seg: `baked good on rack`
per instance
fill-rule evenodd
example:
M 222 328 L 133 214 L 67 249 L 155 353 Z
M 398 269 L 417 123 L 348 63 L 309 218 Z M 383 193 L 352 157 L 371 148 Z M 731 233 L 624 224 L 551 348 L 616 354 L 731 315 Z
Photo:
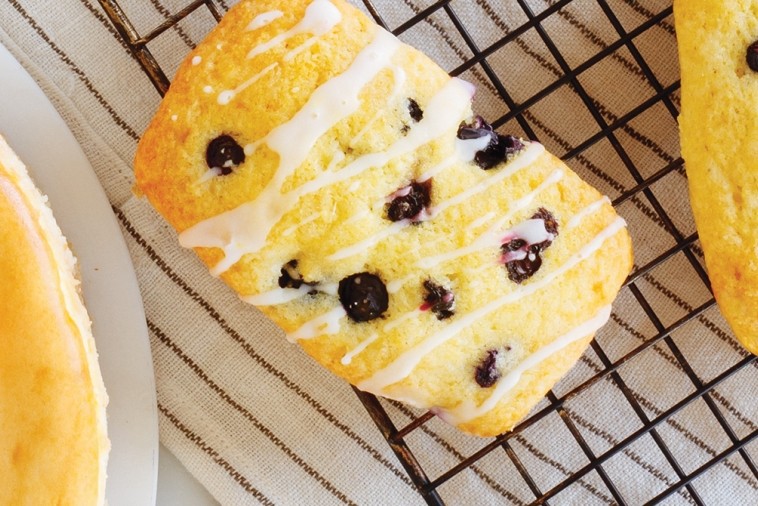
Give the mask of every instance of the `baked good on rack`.
M 75 260 L 43 197 L 30 178 L 23 164 L 0 136 L 0 301 L 0 335 L 3 339 L 0 360 L 0 504 L 25 505 L 56 504 L 94 505 L 103 503 L 106 466 L 109 444 L 106 433 L 105 407 L 107 399 L 98 366 L 94 340 L 91 334 L 89 318 L 80 298 L 75 273 Z
M 246 301 L 259 307 L 320 363 L 363 390 L 429 409 L 464 431 L 485 436 L 511 429 L 579 357 L 596 331 L 608 320 L 611 304 L 631 267 L 630 241 L 623 220 L 616 215 L 610 203 L 537 143 L 498 133 L 471 111 L 472 85 L 449 76 L 421 53 L 402 43 L 341 0 L 241 1 L 184 62 L 139 146 L 134 164 L 139 188 L 180 233 L 180 244 L 191 248 Z
M 758 156 L 758 0 L 716 2 L 705 0 L 674 1 L 675 22 L 680 55 L 682 111 L 679 120 L 681 136 L 681 149 L 687 171 L 692 208 L 714 294 L 722 313 L 743 345 L 753 353 L 758 353 L 758 170 L 756 163 Z

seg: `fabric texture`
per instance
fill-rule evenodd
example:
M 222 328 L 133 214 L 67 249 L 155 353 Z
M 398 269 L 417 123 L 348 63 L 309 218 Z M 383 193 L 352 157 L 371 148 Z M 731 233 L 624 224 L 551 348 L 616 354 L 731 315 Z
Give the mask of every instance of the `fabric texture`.
M 551 504 L 642 504 L 694 472 L 693 481 L 666 498 L 666 504 L 753 504 L 758 502 L 758 479 L 753 462 L 758 461 L 758 443 L 754 438 L 738 452 L 732 448 L 758 431 L 758 366 L 754 360 L 669 417 L 669 409 L 747 357 L 711 301 L 688 201 L 684 170 L 680 158 L 676 118 L 679 108 L 677 51 L 670 0 L 450 0 L 376 0 L 369 3 L 391 30 L 402 28 L 400 39 L 426 52 L 444 68 L 477 85 L 474 109 L 505 132 L 537 139 L 618 204 L 634 240 L 636 274 L 615 303 L 612 319 L 599 333 L 596 343 L 535 411 L 539 411 L 668 329 L 671 335 L 623 361 L 615 373 L 604 375 L 480 460 L 443 483 L 437 491 L 447 504 L 526 504 L 580 472 Z M 243 303 L 220 281 L 210 276 L 193 253 L 178 246 L 176 235 L 142 198 L 133 195 L 132 159 L 138 142 L 161 98 L 96 0 L 5 0 L 0 3 L 0 40 L 37 80 L 75 134 L 107 194 L 127 242 L 143 295 L 156 375 L 161 440 L 221 504 L 424 504 L 421 496 L 351 388 L 313 362 L 255 309 Z M 432 480 L 492 442 L 462 435 L 435 418 L 413 432 L 406 442 Z M 207 9 L 201 8 L 147 45 L 169 78 L 185 55 L 216 23 Z M 142 36 L 191 2 L 184 0 L 119 0 L 119 5 Z M 394 402 L 382 402 L 396 426 L 403 427 L 421 413 Z M 727 450 L 730 455 L 701 473 L 696 471 Z M 626 444 L 626 440 L 660 418 L 654 429 Z M 600 467 L 586 468 L 592 459 L 607 455 Z M 222 12 L 235 2 L 216 1 Z M 522 28 L 535 16 L 540 24 Z

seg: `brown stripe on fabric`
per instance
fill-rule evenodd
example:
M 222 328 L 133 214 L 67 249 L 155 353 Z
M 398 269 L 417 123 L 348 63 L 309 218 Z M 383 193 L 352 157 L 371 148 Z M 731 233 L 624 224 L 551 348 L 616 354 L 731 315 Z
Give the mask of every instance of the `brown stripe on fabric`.
M 707 328 L 729 346 L 743 357 L 748 356 L 748 352 L 733 338 L 724 330 L 717 325 L 703 314 L 697 315 L 697 319 Z M 649 273 L 642 275 L 644 279 L 678 306 L 682 309 L 688 312 L 692 312 L 695 308 L 685 301 L 678 295 L 665 286 Z M 758 367 L 758 363 L 753 362 L 754 367 Z
M 515 439 L 520 443 L 536 458 L 561 472 L 565 476 L 569 477 L 573 474 L 560 463 L 552 459 L 530 444 L 521 434 L 516 434 Z M 506 498 L 518 504 L 524 504 L 520 499 L 516 498 L 513 494 L 506 490 L 492 478 L 474 464 L 468 467 L 481 479 Z M 467 458 L 445 440 L 436 432 L 425 425 L 421 425 L 420 428 L 424 432 L 445 450 L 461 462 Z M 594 495 L 609 504 L 613 504 L 613 500 L 582 479 L 578 479 L 580 485 Z M 397 401 L 389 400 L 392 405 L 405 416 L 412 420 L 417 417 L 408 407 Z
M 565 19 L 571 25 L 578 29 L 582 35 L 596 46 L 606 50 L 608 45 L 595 33 L 583 23 L 576 18 L 564 8 L 557 11 L 557 14 Z M 483 0 L 476 0 L 476 2 L 492 20 L 498 28 L 507 34 L 512 30 L 502 19 L 487 1 Z M 619 63 L 631 73 L 640 77 L 644 78 L 644 75 L 639 67 L 619 53 L 614 53 L 609 56 Z M 538 61 L 547 63 L 542 66 L 549 69 L 558 76 L 562 75 L 561 70 L 556 66 L 548 63 L 542 56 Z M 529 47 L 525 43 L 521 42 L 518 47 Z M 559 0 L 554 0 L 548 4 L 553 5 Z
M 69 57 L 64 51 L 53 42 L 47 34 L 18 2 L 17 0 L 9 0 L 11 4 L 15 9 L 33 29 L 59 57 L 79 79 L 111 117 L 115 123 L 119 126 L 135 141 L 139 141 L 139 134 L 125 122 L 96 88 L 87 76 Z
M 669 98 L 676 106 L 679 111 L 681 111 L 681 99 L 679 94 L 675 93 L 670 93 Z
M 623 448 L 622 453 L 650 474 L 669 487 L 675 483 L 659 469 L 649 462 L 645 461 L 641 456 L 627 446 Z M 566 409 L 572 420 L 589 431 L 607 442 L 613 447 L 617 447 L 620 441 L 615 437 L 590 422 L 573 411 Z M 679 488 L 676 492 L 686 500 L 692 504 L 696 504 L 684 488 Z
M 513 438 L 530 451 L 534 455 L 538 458 L 548 463 L 553 467 L 557 469 L 567 477 L 573 476 L 577 473 L 568 470 L 561 464 L 548 457 L 535 447 L 521 434 L 518 434 Z M 594 495 L 608 504 L 617 504 L 614 500 L 599 490 L 593 485 L 585 481 L 583 477 L 577 479 L 577 482 Z
M 566 9 L 560 9 L 557 13 L 560 17 L 564 18 L 569 24 L 579 30 L 583 36 L 597 47 L 603 49 L 608 49 L 608 44 L 588 26 L 577 18 Z M 614 60 L 623 66 L 628 72 L 641 78 L 647 83 L 646 77 L 639 66 L 634 62 L 629 60 L 622 54 L 617 51 L 609 55 Z
M 496 480 L 480 469 L 474 464 L 469 467 L 474 473 L 478 477 L 502 496 L 517 505 L 522 506 L 526 504 L 501 485 Z M 447 441 L 434 431 L 430 429 L 425 425 L 421 425 L 419 428 L 445 450 L 460 461 L 465 460 L 465 456 L 456 449 Z M 411 420 L 415 419 L 416 415 L 410 411 L 410 409 L 398 401 L 387 399 L 387 401 L 395 407 L 399 411 Z
M 543 68 L 548 69 L 551 73 L 561 76 L 560 68 L 541 55 L 533 51 L 529 45 L 519 36 L 513 40 L 526 54 L 533 57 Z M 476 0 L 476 4 L 487 14 L 497 27 L 501 29 L 506 34 L 510 33 L 511 29 L 496 12 L 489 3 L 483 0 Z M 430 19 L 428 23 L 437 28 L 439 28 L 433 24 Z M 458 54 L 466 60 L 465 56 Z
M 626 192 L 626 187 L 613 178 L 605 171 L 600 168 L 586 157 L 584 154 L 580 153 L 573 157 L 583 166 L 589 170 L 596 176 L 608 184 L 620 194 Z M 571 145 L 541 121 L 528 110 L 523 112 L 523 116 L 536 126 L 546 133 L 550 138 L 567 151 L 571 149 Z M 666 231 L 666 225 L 660 217 L 638 194 L 634 194 L 629 200 L 636 205 L 634 206 L 653 222 Z
M 722 405 L 725 409 L 752 431 L 758 430 L 758 425 L 752 420 L 747 417 L 734 407 L 729 400 L 717 391 L 714 389 L 709 392 L 709 395 Z
M 680 424 L 668 417 L 665 422 L 695 444 L 701 447 L 712 456 L 716 456 L 716 452 L 705 443 Z M 626 384 L 626 387 L 638 403 L 647 408 L 658 416 L 663 412 L 648 399 L 634 390 Z M 730 404 L 715 389 L 711 391 L 711 396 L 713 397 L 736 417 L 742 421 L 749 421 L 749 419 Z M 743 479 L 753 485 L 753 480 L 735 465 L 725 461 L 726 467 L 735 473 L 738 477 Z M 603 369 L 592 361 L 585 354 L 579 359 L 597 373 L 601 373 Z M 671 362 L 670 358 L 672 358 L 656 345 L 652 348 L 666 360 Z M 644 342 L 646 338 L 640 334 L 635 332 L 634 335 Z M 673 364 L 679 369 L 682 370 L 681 364 L 674 360 Z M 610 376 L 605 375 L 602 379 L 611 381 Z M 750 427 L 755 431 L 755 425 L 751 423 Z M 593 380 L 588 380 L 588 383 Z
M 189 440 L 192 442 L 205 453 L 212 458 L 214 462 L 227 472 L 227 474 L 245 490 L 262 504 L 269 506 L 274 506 L 275 503 L 268 498 L 256 488 L 237 470 L 214 449 L 207 444 L 203 439 L 188 428 L 172 413 L 164 406 L 159 402 L 157 406 L 159 411 Z
M 619 127 L 634 139 L 638 141 L 658 155 L 668 163 L 674 159 L 651 139 L 639 132 L 630 125 L 626 123 Z M 606 107 L 596 100 L 588 95 L 593 105 L 606 119 L 611 119 L 608 123 L 612 124 L 618 122 L 618 116 L 611 113 Z M 545 58 L 540 56 L 539 58 L 533 58 L 540 63 L 542 67 L 549 71 L 559 79 L 565 75 L 560 68 L 548 62 Z M 511 32 L 511 28 L 499 15 L 495 10 L 490 7 L 488 13 L 492 19 L 506 34 Z M 524 49 L 527 55 L 534 56 L 527 43 L 518 36 L 515 40 L 518 46 Z M 492 93 L 497 94 L 497 91 L 492 87 L 488 80 L 480 75 L 477 75 L 481 82 L 485 84 Z M 644 75 L 638 67 L 631 63 L 627 62 L 639 71 L 632 73 L 644 79 Z M 438 31 L 445 30 L 431 20 L 429 20 L 429 24 L 436 28 Z M 476 0 L 480 6 L 488 5 L 485 0 Z M 458 49 L 457 53 L 461 58 L 465 59 L 465 54 Z M 614 53 L 610 55 L 613 59 L 617 59 L 618 54 Z M 453 44 L 452 40 L 445 39 L 451 44 Z M 475 69 L 471 70 L 476 74 Z
M 178 22 L 172 25 L 172 28 L 189 48 L 195 49 L 196 45 L 187 34 L 179 24 Z M 159 0 L 150 0 L 150 2 L 161 15 L 167 20 L 172 16 L 171 12 L 163 6 Z
M 636 0 L 623 0 L 626 4 L 630 6 L 635 11 L 648 19 L 652 18 L 656 14 L 644 7 Z M 675 30 L 673 25 L 665 21 L 660 21 L 659 26 L 672 35 L 675 35 Z
M 664 421 L 698 446 L 702 448 L 712 456 L 716 456 L 716 451 L 712 449 L 705 443 L 687 429 L 670 417 Z M 744 423 L 750 423 L 750 427 L 755 430 L 756 426 L 743 414 L 735 408 L 721 395 L 714 389 L 710 391 L 710 395 L 736 417 Z M 655 405 L 648 399 L 627 385 L 626 387 L 632 395 L 640 404 L 659 416 L 663 411 Z M 678 370 L 683 370 L 681 364 L 672 356 L 656 345 L 652 348 L 662 357 L 673 364 Z M 726 462 L 726 467 L 733 471 L 737 476 L 744 479 L 753 485 L 753 480 L 733 464 Z M 601 368 L 584 355 L 581 358 L 582 362 L 586 364 L 598 373 L 602 372 Z M 637 332 L 633 332 L 634 336 L 644 342 L 646 338 Z M 610 381 L 610 376 L 604 376 L 603 379 Z
M 239 403 L 219 385 L 211 379 L 205 371 L 175 343 L 155 324 L 148 317 L 147 326 L 156 338 L 168 348 L 183 362 L 212 390 L 251 423 L 260 432 L 265 436 L 278 448 L 310 476 L 335 497 L 345 504 L 357 506 L 355 502 L 349 499 L 346 494 L 341 491 L 281 440 L 267 427 L 255 417 L 252 413 Z
M 715 458 L 717 452 L 710 448 L 707 444 L 669 416 L 664 422 L 696 445 L 700 447 L 710 455 Z M 663 411 L 646 398 L 627 385 L 627 388 L 634 398 L 641 405 L 659 416 Z M 725 460 L 724 465 L 738 477 L 749 483 L 754 488 L 756 488 L 753 479 L 736 466 L 730 462 Z M 598 373 L 602 372 L 601 368 L 584 356 L 580 360 Z M 595 432 L 585 425 L 580 417 L 574 412 L 567 409 L 569 413 L 578 424 L 583 426 L 592 432 Z M 746 417 L 733 408 L 735 416 L 741 419 Z M 676 492 L 686 498 L 688 494 L 682 494 L 683 490 Z M 604 380 L 611 381 L 610 376 L 603 376 Z M 716 391 L 712 389 L 711 394 L 715 398 Z M 623 448 L 622 452 L 627 454 L 627 448 Z M 648 463 L 651 469 L 655 469 L 652 465 Z M 661 354 L 661 350 L 655 349 Z M 613 442 L 614 446 L 619 443 Z M 639 464 L 635 459 L 631 459 Z
M 123 38 L 117 32 L 113 24 L 103 13 L 103 12 L 96 8 L 87 0 L 80 0 L 81 2 L 90 12 L 103 26 L 125 50 L 127 54 L 131 57 L 132 53 L 129 47 Z
M 322 416 L 352 440 L 360 447 L 407 485 L 415 490 L 415 486 L 404 472 L 390 462 L 377 450 L 345 424 L 339 421 L 336 416 L 325 408 L 293 381 L 258 354 L 250 344 L 235 330 L 226 321 L 205 299 L 174 272 L 158 254 L 136 230 L 123 212 L 116 207 L 111 207 L 124 228 L 138 245 L 142 247 L 152 261 L 178 286 L 193 300 L 198 303 L 221 328 L 228 335 L 259 365 L 304 400 Z
M 659 145 L 651 139 L 625 123 L 620 128 L 633 139 L 643 146 L 647 148 L 668 164 L 673 162 L 677 159 L 667 152 Z M 608 124 L 613 124 L 619 122 L 619 117 L 597 101 L 593 99 L 592 103 L 601 114 L 606 119 Z
M 670 425 L 679 432 L 712 457 L 716 457 L 718 453 L 697 436 L 671 417 L 666 419 L 666 423 Z M 722 460 L 723 464 L 737 476 L 747 483 L 755 490 L 758 490 L 758 483 L 753 477 L 745 472 L 734 464 L 727 460 Z M 645 398 L 633 392 L 633 394 L 640 403 L 642 405 L 659 416 L 663 411 L 658 408 Z

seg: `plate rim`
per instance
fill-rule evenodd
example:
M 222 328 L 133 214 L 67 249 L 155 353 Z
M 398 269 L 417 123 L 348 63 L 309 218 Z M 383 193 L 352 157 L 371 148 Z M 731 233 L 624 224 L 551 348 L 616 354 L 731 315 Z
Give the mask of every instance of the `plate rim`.
M 107 196 L 82 148 L 53 104 L 4 42 L 0 40 L 0 72 L 4 77 L 0 90 L 0 132 L 25 164 L 35 183 L 48 198 L 57 221 L 77 257 L 85 302 L 91 319 L 104 382 L 110 399 L 107 414 L 111 448 L 105 494 L 107 504 L 156 504 L 159 445 L 157 396 L 149 335 L 139 285 L 126 242 Z M 125 356 L 135 360 L 130 366 L 138 367 L 138 371 L 127 370 Z M 38 137 L 46 138 L 44 149 L 36 148 L 35 143 Z M 122 401 L 139 403 L 132 413 Z M 75 199 L 69 198 L 72 190 L 80 190 Z

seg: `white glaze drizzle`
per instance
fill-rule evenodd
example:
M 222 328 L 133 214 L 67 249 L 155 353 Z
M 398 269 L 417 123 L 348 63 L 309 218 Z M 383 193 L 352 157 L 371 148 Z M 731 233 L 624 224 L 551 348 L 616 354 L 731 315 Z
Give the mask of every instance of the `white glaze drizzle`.
M 406 228 L 413 221 L 405 219 L 393 223 L 370 236 L 356 243 L 341 249 L 326 258 L 329 261 L 341 260 L 362 252 Z M 422 182 L 450 167 L 459 161 L 468 162 L 472 161 L 478 148 L 482 148 L 480 139 L 456 140 L 456 153 L 435 166 L 419 179 Z M 407 186 L 390 196 L 389 201 L 393 198 L 405 196 L 411 191 L 411 187 Z M 424 221 L 433 217 L 423 210 L 417 221 Z
M 363 49 L 345 72 L 331 79 L 316 89 L 302 109 L 289 121 L 273 129 L 266 138 L 267 145 L 280 156 L 279 167 L 271 180 L 255 200 L 199 223 L 181 233 L 178 240 L 185 247 L 216 247 L 224 250 L 225 258 L 210 271 L 215 275 L 223 273 L 245 254 L 259 251 L 264 245 L 269 232 L 294 205 L 300 197 L 310 191 L 307 184 L 297 190 L 282 194 L 281 188 L 285 181 L 305 160 L 316 141 L 336 123 L 357 110 L 360 105 L 359 94 L 363 88 L 389 61 L 401 44 L 396 38 L 382 29 L 378 29 L 373 41 Z M 324 186 L 339 172 L 323 174 L 318 180 Z
M 555 184 L 563 178 L 563 171 L 559 169 L 554 171 L 536 188 L 520 199 L 515 201 L 509 212 L 471 242 L 468 246 L 433 256 L 421 259 L 416 263 L 419 267 L 427 269 L 447 261 L 488 248 L 499 247 L 502 243 L 503 236 L 512 233 L 516 234 L 519 232 L 518 225 L 509 232 L 504 232 L 500 229 L 518 212 L 528 206 L 536 197 L 540 193 L 550 186 Z M 538 221 L 542 224 L 543 236 L 547 233 L 544 229 L 544 222 L 540 220 L 526 220 L 530 221 Z M 525 229 L 524 233 L 530 231 Z M 546 237 L 541 240 L 550 239 Z
M 338 292 L 338 283 L 321 283 L 317 285 L 317 287 L 319 292 L 325 293 L 333 296 L 337 296 Z
M 272 10 L 258 15 L 249 23 L 245 30 L 248 31 L 253 31 L 263 27 L 271 23 L 277 19 L 283 16 L 283 12 L 279 10 Z
M 514 159 L 508 163 L 505 167 L 476 185 L 473 186 L 451 198 L 438 204 L 431 209 L 432 216 L 436 216 L 443 212 L 447 209 L 464 201 L 486 190 L 534 162 L 544 151 L 544 146 L 536 142 L 529 142 L 526 148 Z
M 348 146 L 354 147 L 357 141 L 364 136 L 378 119 L 384 115 L 389 107 L 389 105 L 396 101 L 401 93 L 407 78 L 405 71 L 401 68 L 396 66 L 391 67 L 393 74 L 393 90 L 387 102 L 387 108 L 379 109 L 357 134 L 349 141 Z
M 469 101 L 464 99 L 470 96 L 470 84 L 457 78 L 453 78 L 447 82 L 428 104 L 424 119 L 413 126 L 407 136 L 400 139 L 389 147 L 386 151 L 367 154 L 356 159 L 338 171 L 327 173 L 323 173 L 290 193 L 300 196 L 317 191 L 325 187 L 354 177 L 371 168 L 383 166 L 393 159 L 413 151 L 446 133 L 460 122 L 460 118 L 464 115 Z
M 366 349 L 371 344 L 379 338 L 379 333 L 373 333 L 367 338 L 360 342 L 356 347 L 349 351 L 342 357 L 341 362 L 344 365 L 349 365 L 352 361 L 352 359 Z M 414 317 L 421 313 L 421 311 L 417 310 L 412 312 L 407 313 L 401 317 L 388 323 L 383 327 L 382 332 L 384 333 L 388 332 L 397 327 L 406 320 Z
M 395 234 L 406 227 L 410 224 L 410 220 L 405 219 L 395 222 L 363 240 L 349 246 L 341 249 L 325 258 L 329 261 L 335 261 L 343 259 L 365 251 L 387 238 Z
M 338 9 L 328 0 L 314 0 L 306 9 L 304 17 L 294 27 L 251 49 L 247 55 L 248 60 L 256 56 L 265 52 L 287 40 L 299 34 L 306 33 L 318 36 L 328 32 L 341 21 L 342 15 Z
M 361 185 L 361 181 L 359 180 L 355 180 L 357 181 L 353 181 L 348 188 L 348 192 L 350 192 L 352 193 L 357 191 Z
M 278 62 L 273 62 L 256 74 L 249 78 L 233 89 L 220 92 L 217 97 L 217 101 L 219 105 L 226 105 L 232 101 L 237 95 L 256 82 L 266 75 L 271 71 L 278 66 Z
M 301 221 L 289 227 L 282 232 L 282 236 L 287 236 L 291 235 L 299 228 L 305 225 L 314 221 L 324 214 L 321 212 L 315 212 L 305 218 Z
M 459 162 L 468 163 L 474 160 L 476 152 L 485 148 L 490 140 L 483 138 L 475 139 L 467 139 L 463 140 L 455 138 L 455 149 L 453 154 L 429 169 L 418 178 L 419 182 L 424 182 L 436 176 L 453 165 Z M 482 139 L 488 140 L 482 143 Z
M 582 220 L 587 216 L 592 214 L 602 207 L 605 204 L 611 205 L 611 201 L 607 196 L 603 196 L 602 198 L 588 205 L 576 213 L 568 222 L 565 227 L 566 232 L 567 231 L 572 229 L 579 225 Z
M 529 244 L 537 244 L 545 241 L 554 239 L 554 235 L 550 233 L 546 230 L 544 219 L 528 219 L 512 227 L 506 234 L 507 237 L 515 237 L 523 240 Z
M 301 298 L 314 289 L 314 287 L 304 284 L 297 288 L 281 288 L 275 289 L 255 295 L 249 295 L 240 297 L 244 302 L 258 306 L 268 306 L 281 304 Z
M 594 317 L 578 326 L 546 345 L 538 349 L 527 357 L 505 376 L 500 379 L 488 398 L 477 407 L 469 398 L 455 408 L 451 409 L 435 408 L 435 413 L 447 422 L 456 425 L 462 424 L 480 417 L 492 410 L 518 383 L 524 372 L 535 367 L 554 354 L 562 350 L 574 342 L 592 334 L 602 327 L 609 319 L 611 312 L 611 305 L 602 308 Z
M 394 280 L 387 283 L 387 289 L 388 293 L 392 294 L 393 293 L 397 293 L 402 287 L 406 283 L 411 280 L 414 276 L 412 274 L 403 278 Z
M 483 136 L 483 137 L 472 139 L 460 139 L 456 138 L 456 146 L 459 153 L 460 159 L 466 162 L 471 162 L 475 159 L 477 152 L 481 151 L 487 148 L 487 147 L 491 141 L 491 136 Z
M 345 310 L 341 305 L 325 313 L 320 315 L 304 324 L 296 330 L 287 334 L 287 339 L 293 343 L 299 340 L 307 340 L 312 339 L 320 335 L 326 335 L 338 333 L 340 329 L 340 321 L 346 314 Z
M 626 226 L 626 222 L 621 217 L 617 218 L 563 264 L 555 270 L 549 272 L 543 277 L 527 285 L 522 286 L 510 292 L 467 314 L 457 316 L 455 320 L 438 332 L 427 337 L 416 345 L 400 355 L 386 366 L 358 384 L 359 389 L 380 395 L 386 395 L 382 389 L 407 377 L 415 368 L 424 356 L 482 318 L 505 305 L 513 303 L 547 286 L 560 276 L 590 256 L 601 247 L 604 242 Z
M 351 364 L 353 358 L 359 354 L 363 351 L 372 343 L 378 339 L 379 335 L 378 333 L 373 333 L 367 338 L 362 341 L 354 348 L 346 353 L 341 359 L 341 363 L 346 366 Z
M 486 214 L 476 219 L 467 225 L 465 228 L 466 231 L 470 232 L 477 229 L 481 226 L 492 220 L 496 215 L 495 211 L 491 211 Z
M 318 26 L 325 31 L 310 38 L 285 54 L 282 61 L 290 61 L 298 54 L 313 45 L 319 37 L 330 30 L 340 22 L 342 16 L 328 0 L 316 0 L 308 6 L 304 19 L 289 32 L 299 27 Z M 233 89 L 223 91 L 218 94 L 217 101 L 220 105 L 227 105 L 240 93 L 269 73 L 279 65 L 278 61 L 270 64 L 260 71 L 243 82 Z M 259 28 L 273 21 L 282 15 L 281 11 L 273 11 L 259 15 L 251 22 L 247 29 L 249 31 Z M 288 36 L 280 40 L 276 37 L 263 45 L 255 47 L 251 52 L 258 51 L 263 52 L 262 46 L 267 50 L 284 41 Z M 282 34 L 278 37 L 282 37 L 286 34 Z M 249 52 L 248 58 L 252 58 Z

